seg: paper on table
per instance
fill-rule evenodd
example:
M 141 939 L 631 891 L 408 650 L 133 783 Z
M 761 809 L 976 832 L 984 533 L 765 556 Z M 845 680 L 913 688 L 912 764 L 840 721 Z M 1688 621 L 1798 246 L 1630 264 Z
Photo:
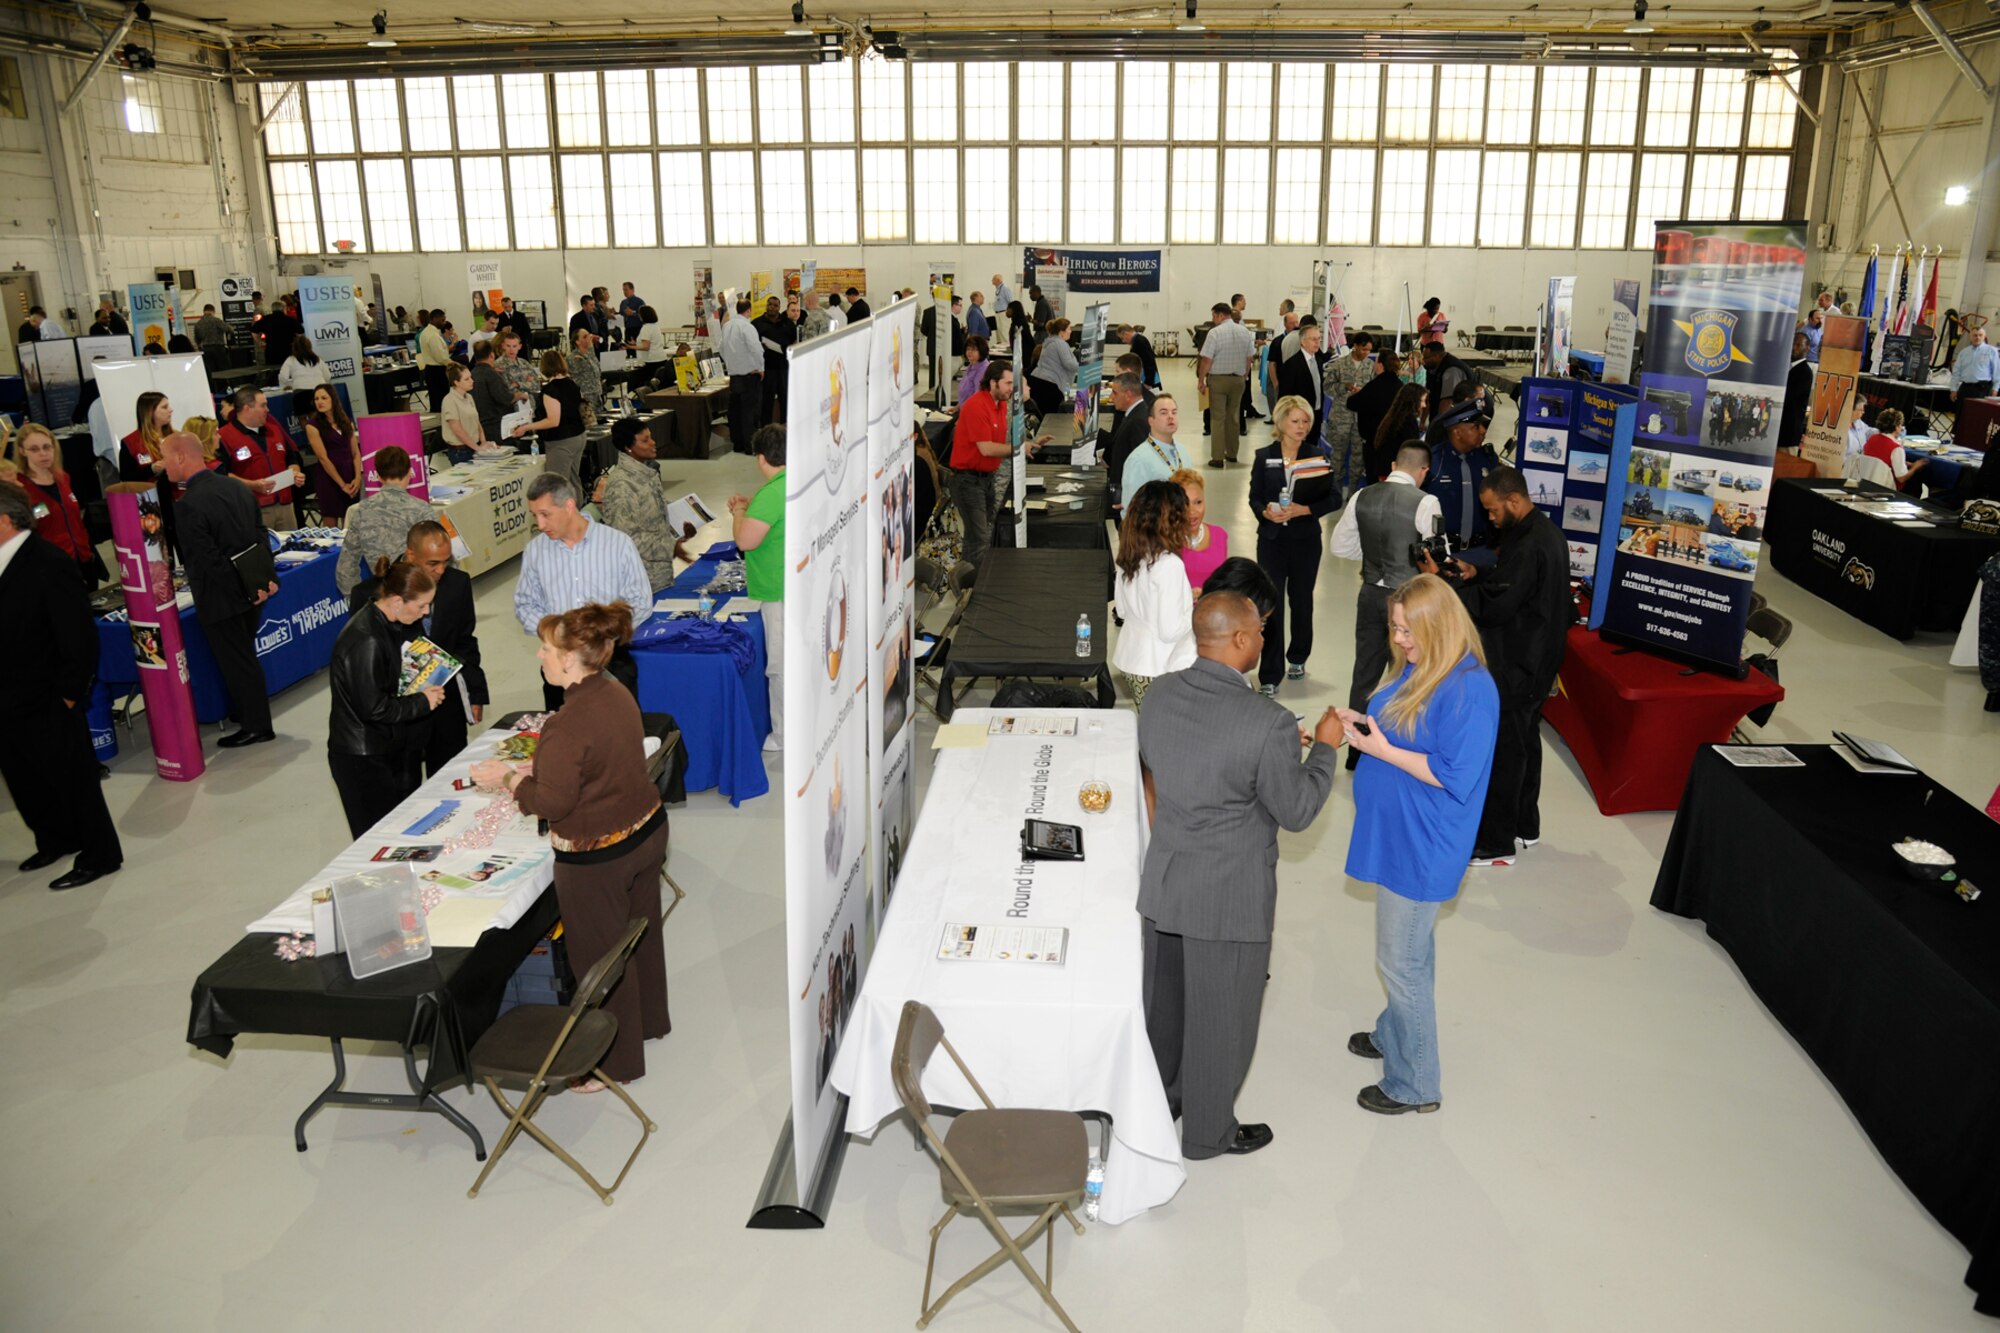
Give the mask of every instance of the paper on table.
M 1788 749 L 1781 746 L 1738 746 L 1716 745 L 1716 750 L 1724 760 L 1738 767 L 1805 767 L 1804 762 Z
M 987 728 L 979 724 L 946 724 L 939 725 L 932 745 L 932 749 L 959 748 L 983 748 L 987 742 Z
M 1892 525 L 1907 528 L 1929 528 L 1937 525 L 1927 520 L 1917 519 L 1896 519 Z
M 427 913 L 426 922 L 433 947 L 476 947 L 480 937 L 491 925 L 502 904 L 497 900 L 448 895 Z

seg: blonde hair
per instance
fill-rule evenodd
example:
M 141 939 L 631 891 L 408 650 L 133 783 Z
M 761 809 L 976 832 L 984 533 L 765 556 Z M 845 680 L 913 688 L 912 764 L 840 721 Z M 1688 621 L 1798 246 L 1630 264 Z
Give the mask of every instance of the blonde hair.
M 1181 468 L 1171 473 L 1165 480 L 1184 489 L 1192 487 L 1201 490 L 1205 496 L 1205 480 L 1199 472 L 1190 468 Z
M 187 418 L 182 425 L 182 431 L 193 435 L 201 442 L 204 460 L 211 462 L 217 457 L 218 445 L 218 427 L 215 420 L 206 416 L 196 415 Z
M 58 477 L 64 473 L 61 449 L 53 432 L 49 427 L 33 421 L 27 421 L 9 435 L 0 435 L 0 450 L 19 476 L 28 477 L 31 473 L 24 456 L 25 443 L 31 438 L 39 436 L 47 437 L 54 450 L 53 470 Z
M 1298 395 L 1286 395 L 1278 399 L 1272 409 L 1271 421 L 1274 432 L 1286 419 L 1289 413 L 1296 411 L 1304 413 L 1310 422 L 1314 414 L 1314 408 L 1305 398 Z
M 1476 626 L 1454 590 L 1442 579 L 1432 574 L 1417 574 L 1390 594 L 1387 609 L 1393 630 L 1394 609 L 1402 606 L 1406 623 L 1419 652 L 1405 686 L 1396 691 L 1383 710 L 1382 721 L 1407 734 L 1421 718 L 1436 690 L 1468 655 L 1484 670 L 1486 661 Z M 1404 656 L 1391 642 L 1391 663 L 1381 682 L 1384 686 L 1395 680 L 1405 667 Z

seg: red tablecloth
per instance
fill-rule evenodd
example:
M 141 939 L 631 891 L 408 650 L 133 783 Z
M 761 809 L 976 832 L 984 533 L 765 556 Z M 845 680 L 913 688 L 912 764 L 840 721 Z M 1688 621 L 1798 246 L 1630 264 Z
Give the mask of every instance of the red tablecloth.
M 1960 406 L 1953 434 L 1954 442 L 1970 448 L 1985 451 L 1991 449 L 1996 434 L 2000 434 L 2000 398 L 1973 399 Z
M 1784 690 L 1755 668 L 1740 682 L 1708 670 L 1692 670 L 1667 658 L 1606 643 L 1596 632 L 1573 626 L 1555 694 L 1543 712 L 1578 760 L 1604 815 L 1677 808 L 1695 756 L 1701 745 L 1728 741 L 1735 724 L 1754 708 L 1783 699 Z

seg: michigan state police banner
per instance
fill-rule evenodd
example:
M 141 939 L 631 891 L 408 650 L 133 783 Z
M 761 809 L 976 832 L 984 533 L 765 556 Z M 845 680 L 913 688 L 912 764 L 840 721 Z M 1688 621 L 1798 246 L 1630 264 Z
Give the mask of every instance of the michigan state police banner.
M 868 444 L 867 539 L 871 554 L 867 562 L 868 717 L 869 779 L 872 810 L 872 941 L 893 890 L 914 819 L 913 740 L 914 729 L 914 589 L 917 534 L 915 529 L 914 374 L 915 299 L 905 299 L 872 316 Z

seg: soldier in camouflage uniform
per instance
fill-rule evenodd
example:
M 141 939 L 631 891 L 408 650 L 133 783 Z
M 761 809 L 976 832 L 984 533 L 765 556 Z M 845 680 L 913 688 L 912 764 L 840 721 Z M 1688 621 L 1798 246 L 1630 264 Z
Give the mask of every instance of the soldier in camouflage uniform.
M 667 513 L 668 500 L 653 462 L 658 451 L 648 428 L 638 418 L 620 418 L 611 434 L 618 453 L 614 466 L 599 479 L 594 498 L 606 523 L 630 536 L 645 566 L 649 583 L 656 593 L 674 582 L 674 558 L 688 559 L 680 539 L 693 534 L 692 524 L 677 536 Z

